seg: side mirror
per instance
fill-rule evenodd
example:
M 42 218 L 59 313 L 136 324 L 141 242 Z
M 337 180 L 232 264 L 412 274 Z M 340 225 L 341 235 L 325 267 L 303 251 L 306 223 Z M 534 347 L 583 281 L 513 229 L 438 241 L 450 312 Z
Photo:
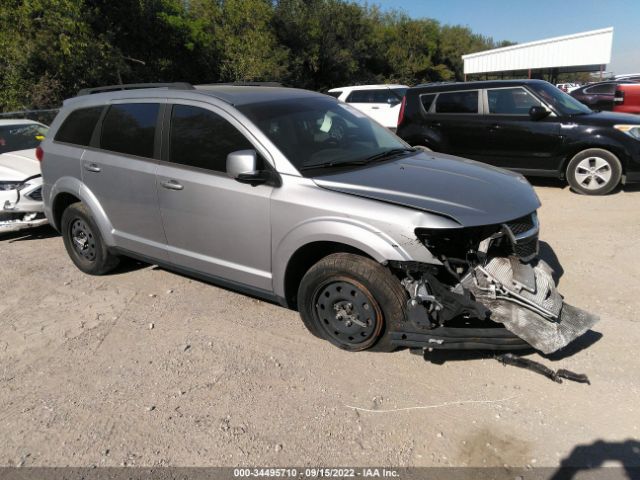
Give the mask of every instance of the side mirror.
M 551 113 L 545 107 L 541 106 L 532 106 L 529 111 L 529 115 L 531 119 L 535 121 L 540 120 L 548 116 Z
M 226 161 L 226 169 L 228 176 L 241 183 L 247 183 L 253 186 L 267 182 L 271 177 L 268 172 L 257 169 L 258 165 L 258 158 L 255 150 L 240 150 L 228 154 Z

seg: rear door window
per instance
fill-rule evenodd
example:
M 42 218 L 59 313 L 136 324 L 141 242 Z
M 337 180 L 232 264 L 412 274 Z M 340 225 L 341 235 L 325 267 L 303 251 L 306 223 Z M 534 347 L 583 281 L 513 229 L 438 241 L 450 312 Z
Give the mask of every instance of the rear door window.
M 373 94 L 371 90 L 355 90 L 350 93 L 346 99 L 346 103 L 373 103 Z
M 96 125 L 103 110 L 104 106 L 95 106 L 97 107 L 82 108 L 75 110 L 68 115 L 59 129 L 54 139 L 55 141 L 68 143 L 83 146 L 89 145 Z
M 589 94 L 606 94 L 613 95 L 616 89 L 616 84 L 603 84 L 599 85 L 596 85 L 589 87 L 584 90 L 584 93 Z
M 528 115 L 529 109 L 533 106 L 540 106 L 541 104 L 535 97 L 526 90 L 519 87 L 513 88 L 488 89 L 487 92 L 488 105 L 490 114 L 509 115 Z
M 220 172 L 226 172 L 226 158 L 229 153 L 240 150 L 255 149 L 246 137 L 234 126 L 228 121 L 216 113 L 199 107 L 184 105 L 174 105 L 172 109 L 170 135 L 169 160 L 174 163 Z
M 464 91 L 440 93 L 437 98 L 436 103 L 436 113 L 460 113 L 471 114 L 478 113 L 478 90 L 473 91 Z
M 103 121 L 100 143 L 100 148 L 115 152 L 149 158 L 154 158 L 154 141 L 159 109 L 159 104 L 151 103 L 131 103 L 111 105 Z
M 340 91 L 334 91 L 332 92 L 327 92 L 326 94 L 335 98 L 337 98 L 344 92 Z

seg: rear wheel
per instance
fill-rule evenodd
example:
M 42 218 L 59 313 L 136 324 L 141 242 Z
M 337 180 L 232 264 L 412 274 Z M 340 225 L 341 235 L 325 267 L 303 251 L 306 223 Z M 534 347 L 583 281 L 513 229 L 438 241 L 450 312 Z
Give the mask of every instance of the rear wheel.
M 303 277 L 298 292 L 298 306 L 303 321 L 311 333 L 349 351 L 359 351 L 369 349 L 380 351 L 391 351 L 396 348 L 390 342 L 388 332 L 398 328 L 405 317 L 407 295 L 399 281 L 387 268 L 368 258 L 353 254 L 337 253 L 328 256 L 316 263 Z
M 582 151 L 572 158 L 567 167 L 566 177 L 568 182 L 573 190 L 579 193 L 589 195 L 603 195 L 609 193 L 619 184 L 622 174 L 622 167 L 618 158 L 612 153 L 606 150 L 594 148 Z
M 102 275 L 114 269 L 119 264 L 119 257 L 109 252 L 102 238 L 95 222 L 88 208 L 83 203 L 79 202 L 68 206 L 63 213 L 61 221 L 61 230 L 65 247 L 70 258 L 81 271 L 93 275 Z

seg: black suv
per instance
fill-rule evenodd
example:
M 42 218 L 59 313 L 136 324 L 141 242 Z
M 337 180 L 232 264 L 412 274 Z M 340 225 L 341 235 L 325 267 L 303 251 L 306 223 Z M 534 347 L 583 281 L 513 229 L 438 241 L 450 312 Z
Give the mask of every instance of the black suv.
M 455 83 L 425 84 L 407 90 L 399 116 L 397 134 L 411 145 L 473 159 L 493 165 L 514 170 L 526 175 L 551 176 L 567 180 L 573 189 L 580 193 L 595 195 L 608 193 L 621 182 L 640 182 L 640 116 L 593 111 L 549 83 L 541 80 L 508 80 Z

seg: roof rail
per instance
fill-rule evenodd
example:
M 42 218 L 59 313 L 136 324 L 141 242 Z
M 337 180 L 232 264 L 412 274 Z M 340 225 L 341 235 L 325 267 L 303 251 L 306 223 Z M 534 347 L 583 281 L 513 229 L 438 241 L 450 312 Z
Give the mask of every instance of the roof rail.
M 190 83 L 184 82 L 174 82 L 172 83 L 149 83 L 127 84 L 114 85 L 82 89 L 78 92 L 77 96 L 89 95 L 92 94 L 116 91 L 151 88 L 165 88 L 181 90 L 191 90 L 195 88 Z
M 235 86 L 255 86 L 278 87 L 283 87 L 282 83 L 276 82 L 268 82 L 246 81 L 237 81 L 233 82 L 224 82 L 198 85 L 203 87 L 210 86 L 224 85 Z
M 452 81 L 438 81 L 422 83 L 417 85 L 414 86 L 416 87 L 420 87 L 436 85 L 450 84 L 457 83 L 461 83 L 454 80 Z

